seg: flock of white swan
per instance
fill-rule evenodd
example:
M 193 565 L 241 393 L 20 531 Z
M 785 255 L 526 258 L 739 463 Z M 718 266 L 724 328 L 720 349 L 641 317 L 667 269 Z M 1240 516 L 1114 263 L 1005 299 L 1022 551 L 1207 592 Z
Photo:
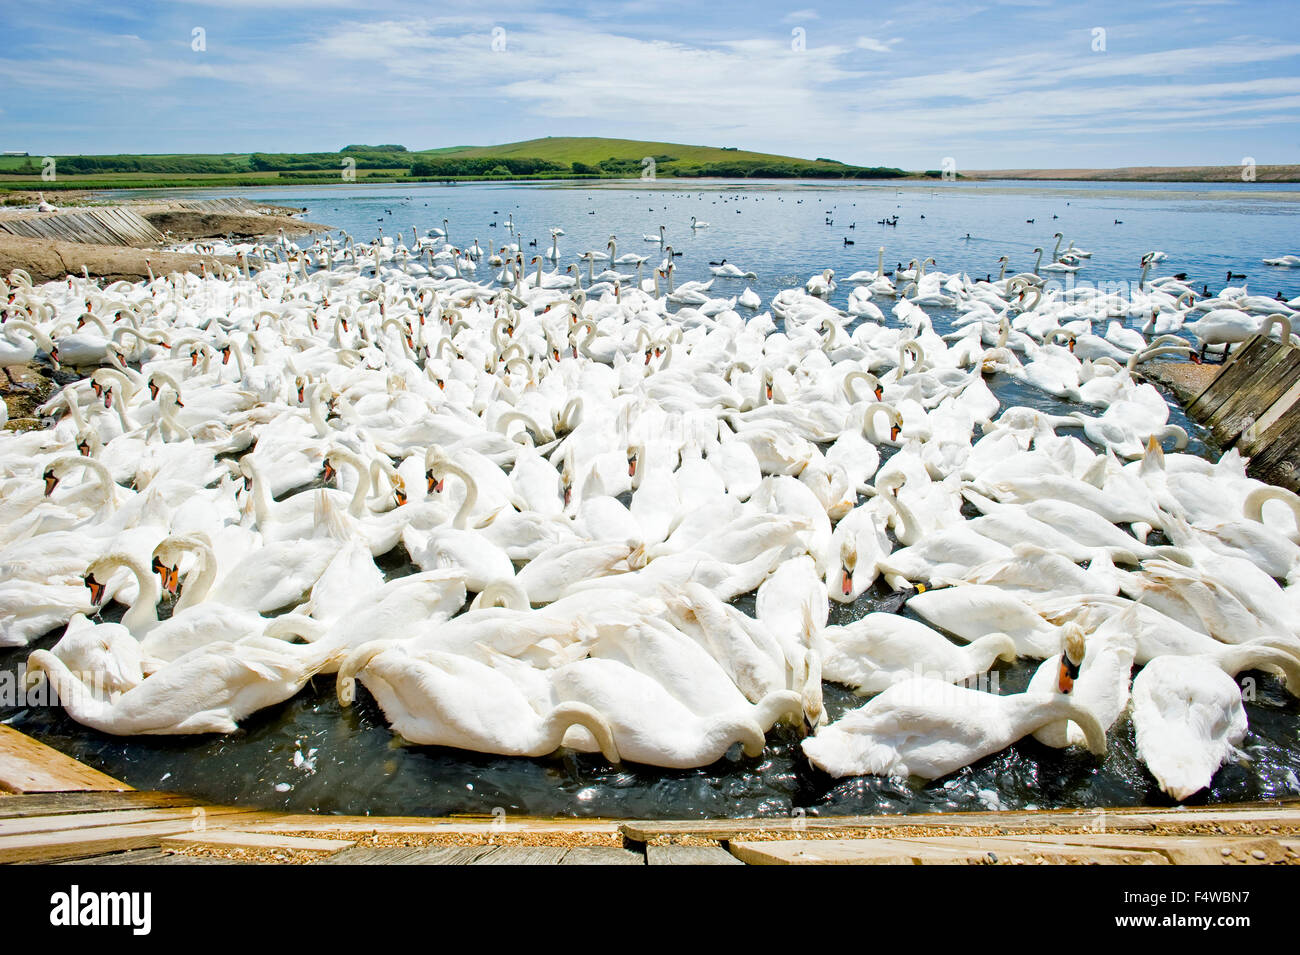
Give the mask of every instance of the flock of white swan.
M 588 252 L 588 288 L 577 267 L 549 272 L 518 243 L 488 251 L 415 234 L 364 245 L 324 238 L 302 252 L 284 242 L 199 250 L 236 252 L 238 263 L 103 288 L 82 276 L 36 286 L 19 270 L 5 281 L 0 357 L 6 372 L 39 356 L 78 375 L 41 408 L 53 426 L 0 437 L 0 646 L 21 647 L 55 629 L 62 638 L 27 658 L 28 683 L 48 682 L 73 720 L 110 735 L 228 733 L 247 715 L 295 696 L 315 674 L 334 674 L 343 705 L 364 685 L 401 739 L 486 753 L 538 757 L 563 747 L 662 768 L 707 766 L 739 747 L 752 758 L 780 721 L 802 728 L 805 759 L 834 777 L 875 773 L 939 778 L 1032 734 L 1045 746 L 1105 753 L 1107 730 L 1129 713 L 1141 759 L 1164 791 L 1181 800 L 1206 787 L 1223 762 L 1239 757 L 1248 724 L 1236 673 L 1262 668 L 1300 689 L 1300 498 L 1249 478 L 1235 451 L 1214 463 L 1190 454 L 1161 394 L 1132 375 L 1151 356 L 1194 353 L 1179 328 L 1212 345 L 1290 329 L 1292 306 L 1233 287 L 1205 300 L 1174 278 L 1151 278 L 1128 295 L 1051 291 L 1035 271 L 984 282 L 931 269 L 933 259 L 851 275 L 847 311 L 829 305 L 832 271 L 777 294 L 765 313 L 739 266 L 718 266 L 713 281 L 673 284 L 670 250 L 643 281 L 644 257 Z M 1001 405 L 985 381 L 995 371 L 1091 409 L 1063 416 Z M 909 595 L 910 616 L 872 611 L 844 626 L 828 626 L 830 602 L 855 603 L 878 583 Z M 1043 660 L 1025 692 L 1001 695 L 970 686 L 1000 660 Z M 832 723 L 822 705 L 823 680 L 854 688 L 866 702 Z M 400 547 L 419 572 L 386 576 L 375 561 Z M 927 307 L 958 312 L 950 334 L 936 334 Z M 116 624 L 98 618 L 110 600 L 128 608 Z M 1091 254 L 1071 247 L 1059 260 L 1073 267 Z M 752 616 L 733 601 L 756 592 Z

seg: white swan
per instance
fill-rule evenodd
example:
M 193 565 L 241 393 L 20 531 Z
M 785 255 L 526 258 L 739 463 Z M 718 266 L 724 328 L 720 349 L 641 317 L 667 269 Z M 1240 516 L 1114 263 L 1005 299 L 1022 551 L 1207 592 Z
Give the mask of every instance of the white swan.
M 1138 754 L 1164 791 L 1180 802 L 1210 785 L 1214 774 L 1227 760 L 1244 757 L 1239 748 L 1248 727 L 1240 689 L 1233 679 L 1211 661 L 1202 657 L 1161 656 L 1148 663 L 1133 681 L 1133 716 Z
M 1073 720 L 1085 730 L 1089 751 L 1098 756 L 1106 754 L 1106 734 L 1094 716 L 1066 694 L 1023 693 L 1000 696 L 926 677 L 916 677 L 894 684 L 864 705 L 800 743 L 808 760 L 831 776 L 874 775 L 917 776 L 928 779 L 939 778 L 1005 748 L 1041 727 L 1063 718 Z

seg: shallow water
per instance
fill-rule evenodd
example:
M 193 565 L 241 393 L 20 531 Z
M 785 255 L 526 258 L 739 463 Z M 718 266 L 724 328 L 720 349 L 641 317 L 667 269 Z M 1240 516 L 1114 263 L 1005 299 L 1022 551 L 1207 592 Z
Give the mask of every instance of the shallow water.
M 562 227 L 561 265 L 618 235 L 619 253 L 656 254 L 659 247 L 640 238 L 666 224 L 670 244 L 682 251 L 675 280 L 709 279 L 708 261 L 726 259 L 760 275 L 753 287 L 765 300 L 829 266 L 841 279 L 857 269 L 875 269 L 877 246 L 886 244 L 885 267 L 933 254 L 939 270 L 997 275 L 997 256 L 1010 254 L 1011 272 L 1031 269 L 1035 245 L 1051 251 L 1056 230 L 1094 254 L 1080 280 L 1137 280 L 1139 257 L 1156 248 L 1169 253 L 1153 274 L 1189 273 L 1189 283 L 1222 287 L 1227 269 L 1248 274 L 1253 292 L 1300 295 L 1300 270 L 1269 269 L 1259 259 L 1294 252 L 1300 187 L 1154 184 L 898 183 L 876 184 L 750 184 L 662 181 L 653 183 L 437 185 L 274 188 L 233 193 L 307 208 L 307 218 L 349 230 L 356 239 L 438 226 L 448 217 L 452 242 L 510 242 L 500 225 L 512 213 L 525 239 L 547 248 L 550 226 Z M 79 726 L 55 706 L 0 707 L 0 719 L 140 788 L 174 790 L 236 805 L 349 813 L 520 813 L 595 816 L 668 817 L 921 812 L 943 810 L 1172 804 L 1136 759 L 1132 725 L 1126 718 L 1111 729 L 1109 753 L 1100 764 L 1085 754 L 1049 749 L 1030 739 L 926 786 L 873 777 L 832 780 L 801 759 L 793 730 L 775 730 L 763 755 L 688 771 L 609 766 L 600 756 L 564 754 L 545 759 L 502 758 L 398 743 L 364 687 L 354 707 L 339 707 L 332 678 L 320 678 L 286 704 L 257 713 L 229 737 L 111 738 Z M 1252 672 L 1239 679 L 1256 698 L 1247 702 L 1249 765 L 1228 765 L 1189 804 L 1244 801 L 1300 794 L 1300 706 L 1272 676 Z M 1023 404 L 1058 414 L 1078 408 L 998 375 L 989 383 L 1004 405 Z M 831 624 L 849 622 L 884 604 L 888 594 L 878 588 L 849 607 L 832 603 Z M 1038 663 L 1023 661 L 995 669 L 1001 693 L 1023 690 Z M 827 684 L 826 702 L 831 719 L 862 703 L 851 692 Z M 31 649 L 53 645 L 56 633 L 25 649 L 0 651 L 0 670 L 16 671 Z M 1189 429 L 1192 452 L 1214 457 L 1200 430 L 1174 407 L 1170 419 Z M 713 294 L 740 294 L 747 282 L 719 279 Z M 313 770 L 293 767 L 297 750 L 317 750 Z M 384 564 L 385 573 L 403 573 L 402 554 L 391 554 Z M 942 310 L 929 310 L 941 335 L 953 316 Z M 842 283 L 831 301 L 843 307 L 851 287 Z M 875 220 L 898 212 L 898 227 L 878 226 Z M 692 235 L 691 214 L 712 224 Z M 752 597 L 738 603 L 752 613 Z

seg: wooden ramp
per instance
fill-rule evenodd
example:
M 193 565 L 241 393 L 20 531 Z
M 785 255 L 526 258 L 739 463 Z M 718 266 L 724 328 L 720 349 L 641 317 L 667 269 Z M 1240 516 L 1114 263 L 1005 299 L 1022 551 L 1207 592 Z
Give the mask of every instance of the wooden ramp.
M 271 207 L 257 204 L 248 199 L 241 197 L 228 197 L 224 198 L 178 200 L 173 203 L 174 208 L 182 210 L 215 213 L 240 214 L 259 214 L 265 211 L 276 211 Z
M 88 208 L 73 212 L 60 212 L 15 219 L 0 220 L 0 229 L 11 234 L 28 238 L 122 246 L 155 245 L 164 241 L 162 234 L 140 215 L 126 208 Z
M 1252 477 L 1300 492 L 1300 348 L 1257 335 L 1245 343 L 1234 352 L 1217 375 L 1187 406 L 1188 415 L 1208 427 L 1214 439 L 1224 448 L 1236 447 L 1250 462 L 1247 470 Z
M 130 791 L 131 787 L 11 728 L 0 724 L 0 792 L 19 793 L 46 793 L 76 791 Z

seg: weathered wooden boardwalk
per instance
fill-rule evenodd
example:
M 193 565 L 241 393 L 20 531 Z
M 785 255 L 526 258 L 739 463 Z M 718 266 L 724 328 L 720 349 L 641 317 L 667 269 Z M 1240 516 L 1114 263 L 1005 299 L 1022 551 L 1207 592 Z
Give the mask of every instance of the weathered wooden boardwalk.
M 31 217 L 0 220 L 0 230 L 22 237 L 104 245 L 129 246 L 157 244 L 164 241 L 162 234 L 142 216 L 126 208 L 86 208 L 73 212 L 49 213 Z
M 1184 809 L 1141 809 L 958 813 L 899 816 L 657 821 L 467 817 L 383 817 L 285 813 L 211 804 L 175 793 L 139 792 L 13 730 L 0 726 L 0 788 L 12 794 L 0 796 L 0 862 L 60 864 L 250 864 L 254 863 L 476 865 L 1007 864 L 1300 864 L 1300 802 Z
M 1300 348 L 1257 335 L 1238 348 L 1204 389 L 1189 402 L 1186 409 L 1189 416 L 1207 426 L 1213 438 L 1225 449 L 1234 447 L 1250 459 L 1248 474 L 1261 480 L 1300 492 Z
M 147 219 L 132 208 L 124 206 L 88 207 L 71 210 L 0 219 L 0 231 L 28 238 L 117 246 L 155 246 L 165 243 L 166 237 Z M 260 205 L 242 197 L 209 199 L 173 200 L 167 204 L 172 211 L 181 211 L 246 215 L 265 212 L 286 211 L 283 207 Z M 139 205 L 149 215 L 149 206 Z

